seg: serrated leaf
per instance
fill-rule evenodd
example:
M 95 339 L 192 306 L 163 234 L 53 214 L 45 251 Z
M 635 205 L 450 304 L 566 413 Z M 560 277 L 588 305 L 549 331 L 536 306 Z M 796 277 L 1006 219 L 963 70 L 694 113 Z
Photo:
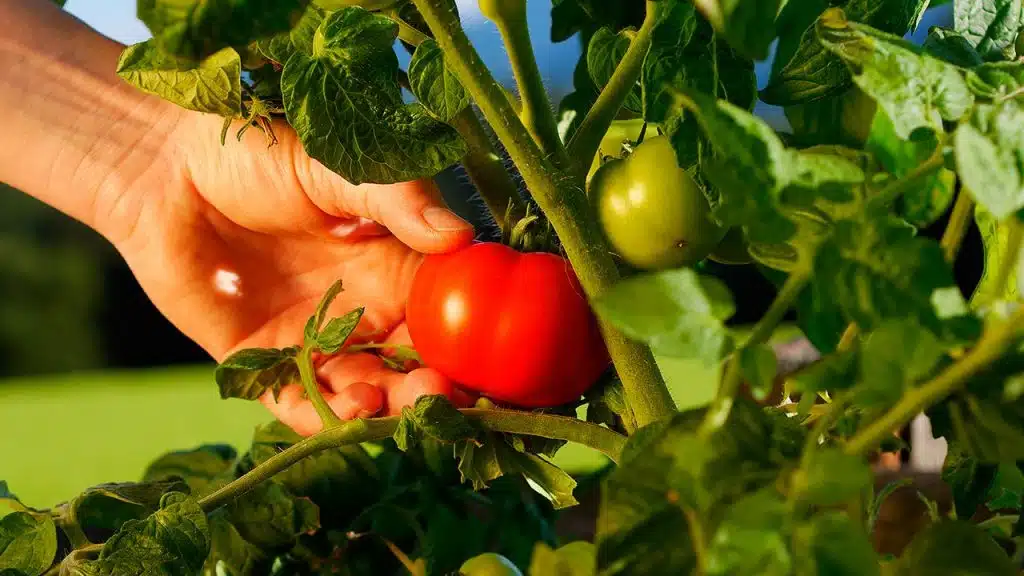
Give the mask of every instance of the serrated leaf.
M 954 135 L 955 155 L 958 172 L 965 187 L 979 204 L 985 208 L 993 217 L 1000 220 L 1024 207 L 1024 128 L 1024 108 L 1014 100 L 1007 100 L 995 105 L 984 104 L 976 106 L 968 122 L 961 122 Z
M 189 489 L 186 484 L 176 479 L 136 483 L 111 483 L 90 487 L 70 502 L 68 515 L 78 524 L 90 541 L 101 542 L 117 531 L 128 521 L 144 519 L 157 510 L 164 495 L 170 492 L 185 492 Z
M 459 441 L 475 442 L 479 435 L 479 431 L 466 416 L 459 411 L 444 395 L 425 395 L 417 398 L 413 407 L 403 408 L 401 421 L 393 436 L 399 448 L 404 451 L 417 444 L 420 437 L 427 437 L 445 444 L 452 444 Z
M 982 241 L 984 254 L 982 275 L 970 300 L 972 307 L 976 308 L 991 304 L 1001 300 L 1013 301 L 1017 299 L 1020 293 L 1018 278 L 1020 263 L 1024 257 L 1024 251 L 1015 254 L 1011 252 L 1010 242 L 1014 226 L 1022 226 L 1018 221 L 1009 222 L 997 220 L 981 206 L 975 206 L 974 216 Z M 1007 259 L 1011 260 L 1012 270 L 1005 285 L 999 286 L 999 270 Z
M 919 574 L 970 574 L 980 576 L 1010 576 L 1017 573 L 1017 569 L 1001 547 L 981 529 L 962 520 L 944 520 L 932 524 L 917 534 L 898 560 L 895 573 L 899 576 L 907 576 Z
M 708 575 L 723 576 L 762 575 L 766 576 L 790 574 L 792 560 L 788 544 L 789 536 L 790 512 L 785 501 L 772 486 L 744 496 L 729 507 L 710 540 L 707 552 L 706 567 Z
M 967 71 L 966 76 L 966 82 L 974 94 L 980 98 L 997 101 L 1012 98 L 1019 95 L 1024 87 L 1024 63 L 1017 61 L 1012 62 L 997 62 L 984 64 Z
M 309 317 L 304 328 L 304 340 L 309 343 L 315 342 L 324 324 L 329 307 L 337 297 L 343 290 L 343 283 L 341 279 L 338 279 L 327 289 L 318 304 L 314 314 Z
M 616 32 L 608 28 L 601 28 L 594 33 L 590 40 L 586 53 L 586 66 L 592 80 L 599 89 L 605 87 L 631 44 L 631 38 L 636 35 L 636 30 L 632 28 Z M 627 110 L 637 113 L 642 113 L 644 106 L 642 90 L 638 88 L 632 90 L 623 105 Z
M 985 60 L 1004 59 L 1015 58 L 1014 41 L 1024 21 L 1024 7 L 1019 0 L 956 0 L 953 13 L 955 30 L 968 40 Z
M 340 317 L 332 318 L 317 335 L 315 341 L 315 348 L 326 354 L 333 354 L 338 352 L 344 345 L 357 326 L 366 308 L 360 307 Z
M 786 0 L 766 0 L 754 2 L 739 0 L 702 0 L 695 3 L 703 15 L 714 27 L 717 33 L 721 34 L 738 52 L 747 58 L 757 61 L 767 59 L 769 46 L 775 38 L 776 33 L 775 24 L 776 17 L 781 7 L 786 4 Z
M 209 552 L 209 531 L 205 514 L 194 499 L 179 492 L 169 492 L 162 497 L 159 510 L 143 520 L 130 520 L 106 542 L 98 558 L 75 563 L 73 574 L 96 576 L 119 576 L 127 574 L 143 574 L 155 576 L 179 576 L 183 574 L 195 574 L 199 572 Z
M 353 184 L 368 182 L 385 184 L 431 177 L 460 160 L 466 151 L 466 144 L 451 127 L 433 119 L 420 103 L 404 104 L 397 79 L 398 61 L 393 49 L 399 27 L 388 18 L 356 7 L 351 7 L 332 13 L 316 30 L 312 54 L 294 52 L 285 65 L 281 82 L 287 119 L 296 130 L 307 153 Z
M 933 424 L 933 435 L 945 437 L 948 443 L 956 442 L 965 453 L 981 463 L 996 464 L 1009 461 L 1024 460 L 1024 405 L 1021 401 L 1003 404 L 998 401 L 1002 391 L 998 388 L 992 391 L 993 399 L 982 398 L 970 393 L 960 394 L 930 409 L 927 413 Z M 999 381 L 994 375 L 989 374 L 987 379 Z M 978 382 L 989 388 L 991 382 Z
M 902 319 L 885 321 L 864 339 L 860 355 L 860 380 L 856 392 L 857 404 L 873 408 L 889 407 L 900 399 L 906 391 L 933 372 L 943 357 L 946 349 L 934 334 L 911 320 Z
M 458 466 L 463 482 L 469 481 L 475 490 L 480 490 L 499 477 L 511 474 L 522 474 L 532 489 L 549 500 L 555 509 L 560 509 L 573 506 L 578 503 L 572 494 L 577 483 L 571 476 L 558 467 L 537 455 L 521 451 L 510 445 L 504 434 L 487 433 L 480 441 L 462 440 L 457 442 L 455 448 L 459 462 Z
M 275 481 L 270 481 L 261 484 L 248 493 L 230 502 L 216 512 L 233 525 L 241 537 L 259 549 L 273 552 L 287 550 L 293 546 L 297 537 L 306 533 L 311 533 L 320 528 L 319 508 L 309 499 L 295 496 L 282 483 Z
M 969 68 L 980 65 L 984 62 L 969 40 L 954 30 L 935 26 L 931 29 L 922 46 L 925 52 L 935 57 L 960 67 Z
M 832 448 L 820 448 L 809 457 L 806 467 L 797 473 L 793 488 L 801 501 L 811 506 L 834 506 L 850 500 L 872 485 L 872 472 L 863 458 L 849 455 L 838 449 Z
M 869 94 L 888 115 L 898 136 L 905 139 L 915 130 L 923 127 L 943 131 L 942 120 L 957 121 L 972 107 L 974 98 L 959 69 L 952 65 L 928 55 L 919 47 L 899 37 L 847 20 L 846 14 L 840 9 L 829 9 L 824 12 L 816 24 L 817 33 L 823 46 L 855 69 L 853 80 L 865 93 Z
M 256 44 L 260 52 L 267 58 L 283 66 L 294 52 L 299 51 L 312 55 L 314 34 L 328 13 L 314 4 L 310 4 L 295 25 L 288 31 L 271 37 L 258 40 Z
M 448 122 L 470 105 L 469 95 L 457 77 L 446 65 L 444 55 L 437 43 L 433 39 L 422 42 L 416 49 L 409 65 L 408 75 L 412 92 L 433 116 L 443 122 Z
M 531 576 L 595 576 L 597 572 L 596 548 L 593 543 L 586 541 L 574 541 L 555 549 L 542 542 L 538 542 L 535 546 L 527 574 Z
M 221 398 L 238 398 L 248 400 L 258 400 L 266 391 L 271 390 L 275 398 L 283 387 L 298 380 L 298 367 L 296 362 L 297 346 L 284 349 L 244 349 L 233 354 L 220 363 L 215 370 L 215 378 L 220 390 Z
M 191 450 L 173 451 L 162 455 L 147 466 L 142 478 L 143 482 L 167 481 L 179 478 L 186 482 L 193 494 L 202 495 L 217 481 L 220 476 L 229 471 L 238 455 L 233 446 L 225 444 L 206 444 Z
M 0 518 L 0 567 L 19 571 L 29 576 L 39 576 L 50 567 L 57 552 L 57 530 L 52 518 L 46 515 L 34 515 L 27 512 L 19 511 Z
M 271 36 L 289 30 L 301 16 L 306 8 L 309 0 L 139 0 L 137 11 L 138 18 L 148 27 L 160 49 L 170 54 L 195 61 L 204 59 L 224 48 L 248 45 L 252 41 Z
M 821 44 L 815 25 L 799 30 L 802 34 L 796 49 L 788 49 L 792 54 L 791 58 L 780 60 L 768 84 L 761 92 L 761 99 L 768 104 L 785 106 L 824 98 L 848 88 L 851 84 L 851 73 L 845 64 Z M 865 24 L 883 32 L 901 35 L 907 31 L 919 11 L 920 3 L 916 0 L 849 0 L 840 4 L 849 20 Z M 808 10 L 805 14 L 815 14 L 814 10 Z M 799 10 L 801 6 L 797 4 L 793 11 Z
M 654 350 L 667 356 L 701 359 L 708 364 L 713 364 L 730 352 L 733 338 L 723 323 L 734 313 L 735 307 L 731 295 L 725 285 L 715 278 L 700 276 L 688 267 L 651 274 L 635 276 L 622 281 L 603 293 L 594 303 L 597 313 L 632 337 L 650 344 Z
M 240 116 L 242 109 L 241 62 L 238 52 L 231 48 L 226 48 L 198 63 L 177 59 L 160 51 L 152 39 L 127 47 L 120 56 L 117 67 L 117 73 L 120 78 L 144 92 L 155 95 L 190 110 L 230 117 Z

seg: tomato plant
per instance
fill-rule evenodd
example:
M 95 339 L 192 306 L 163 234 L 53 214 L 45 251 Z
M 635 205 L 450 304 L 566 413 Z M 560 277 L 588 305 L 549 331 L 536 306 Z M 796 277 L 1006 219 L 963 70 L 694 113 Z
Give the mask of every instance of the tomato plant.
M 466 576 L 521 576 L 522 572 L 510 561 L 506 558 L 498 554 L 490 553 L 486 553 L 474 557 L 466 561 L 459 569 L 460 574 Z
M 478 243 L 455 253 L 427 256 L 417 273 L 410 291 L 406 316 L 412 342 L 425 363 L 454 379 L 459 384 L 492 399 L 524 408 L 554 407 L 578 400 L 608 366 L 608 358 L 598 325 L 568 260 L 550 253 L 521 253 L 499 243 Z
M 147 0 L 138 12 L 155 37 L 125 49 L 116 71 L 126 83 L 190 109 L 269 132 L 289 124 L 310 156 L 352 183 L 389 183 L 431 177 L 460 164 L 493 218 L 493 241 L 422 259 L 406 305 L 412 347 L 392 350 L 393 385 L 344 389 L 354 414 L 336 415 L 319 390 L 312 358 L 367 351 L 348 342 L 364 309 L 328 319 L 326 310 L 348 279 L 329 288 L 294 347 L 238 351 L 213 371 L 221 397 L 253 400 L 299 381 L 318 411 L 324 430 L 305 439 L 276 421 L 257 429 L 247 450 L 212 444 L 159 455 L 136 481 L 98 486 L 49 510 L 27 507 L 1 484 L 0 570 L 4 576 L 59 574 L 450 574 L 459 572 L 596 575 L 1020 574 L 1024 556 L 1020 511 L 1024 484 L 1024 322 L 1019 264 L 1024 240 L 1024 61 L 1019 57 L 1023 22 L 1017 0 L 953 0 L 949 25 L 917 29 L 932 11 L 927 0 L 851 0 L 844 2 L 555 0 L 552 4 L 552 41 L 583 40 L 572 91 L 555 103 L 541 78 L 521 2 L 479 1 L 481 12 L 498 28 L 515 84 L 501 87 L 467 36 L 454 0 L 388 2 Z M 933 491 L 917 472 L 889 482 L 874 463 L 901 446 L 897 434 L 922 414 L 948 448 Z M 737 326 L 734 290 L 704 258 L 743 267 L 773 284 L 772 302 L 751 326 Z M 675 391 L 692 384 L 689 370 L 671 392 L 661 371 L 667 361 L 692 361 L 714 369 L 714 394 L 700 405 L 678 410 Z M 984 271 L 970 286 L 954 277 L 965 233 L 976 226 L 984 243 Z M 604 454 L 608 466 L 596 473 L 572 474 L 557 464 L 567 442 Z M 797 367 L 773 344 L 782 322 L 791 320 L 816 354 Z M 394 50 L 411 52 L 404 68 Z

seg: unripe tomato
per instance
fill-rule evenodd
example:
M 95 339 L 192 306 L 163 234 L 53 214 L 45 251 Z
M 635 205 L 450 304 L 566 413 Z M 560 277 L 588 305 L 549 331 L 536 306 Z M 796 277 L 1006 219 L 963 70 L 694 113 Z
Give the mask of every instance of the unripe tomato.
M 722 264 L 733 265 L 741 265 L 749 263 L 753 260 L 749 252 L 749 246 L 742 228 L 738 227 L 733 227 L 726 234 L 720 243 L 708 257 L 709 259 Z
M 594 175 L 602 164 L 601 159 L 605 157 L 622 158 L 623 154 L 622 146 L 625 141 L 636 141 L 643 130 L 645 119 L 640 119 L 619 120 L 613 121 L 603 138 L 596 153 L 586 179 L 588 187 Z M 647 134 L 657 134 L 657 124 L 649 123 L 647 127 Z
M 726 230 L 711 218 L 709 204 L 703 192 L 690 174 L 678 165 L 676 154 L 668 138 L 663 135 L 646 138 L 626 159 L 610 161 L 601 166 L 591 182 L 591 197 L 597 211 L 598 218 L 612 247 L 626 261 L 637 268 L 660 269 L 690 265 L 706 258 L 725 236 Z
M 500 554 L 492 553 L 484 553 L 469 559 L 463 563 L 459 570 L 459 574 L 463 576 L 522 576 L 522 572 L 508 559 Z
M 427 255 L 414 278 L 407 305 L 406 321 L 413 344 L 426 366 L 436 369 L 464 387 L 488 397 L 519 407 L 552 407 L 575 401 L 597 380 L 610 361 L 597 323 L 569 261 L 551 253 L 522 253 L 499 243 L 476 243 L 453 253 Z

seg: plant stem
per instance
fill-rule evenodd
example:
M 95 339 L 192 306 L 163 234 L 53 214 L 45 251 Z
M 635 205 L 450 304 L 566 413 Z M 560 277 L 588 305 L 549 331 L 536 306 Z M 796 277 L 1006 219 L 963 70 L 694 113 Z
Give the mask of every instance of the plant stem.
M 1009 282 L 1009 277 L 1017 266 L 1020 256 L 1022 241 L 1022 237 L 1024 237 L 1024 227 L 1018 219 L 1016 215 L 1011 215 L 1005 219 L 1005 225 L 1010 227 L 1007 243 L 1007 251 L 1001 263 L 995 285 L 1000 290 L 1004 290 Z M 1018 275 L 1024 271 L 1018 270 Z
M 809 280 L 809 275 L 799 272 L 794 272 L 789 276 L 766 313 L 755 325 L 744 344 L 730 356 L 723 379 L 712 405 L 709 409 L 701 425 L 700 433 L 707 434 L 721 427 L 727 419 L 742 380 L 742 370 L 739 360 L 739 354 L 744 350 L 767 341 Z
M 696 574 L 705 574 L 707 569 L 707 546 L 705 539 L 704 529 L 699 516 L 693 509 L 688 506 L 684 506 L 683 511 L 684 515 L 687 520 L 688 530 L 696 561 Z
M 939 144 L 932 155 L 913 170 L 881 190 L 869 200 L 873 203 L 881 203 L 885 205 L 889 205 L 909 190 L 921 178 L 943 167 L 945 162 L 942 143 Z
M 526 19 L 497 19 L 496 24 L 502 37 L 519 91 L 522 106 L 519 117 L 545 155 L 552 160 L 556 167 L 563 168 L 569 166 L 569 156 L 560 138 L 551 104 L 536 61 Z
M 849 349 L 859 335 L 859 328 L 856 323 L 850 322 L 841 336 L 836 349 L 839 352 L 845 351 Z
M 423 33 L 401 18 L 398 9 L 392 9 L 386 12 L 386 15 L 398 25 L 399 29 L 399 38 L 403 41 L 415 47 L 419 45 L 430 37 Z
M 602 139 L 642 74 L 646 57 L 650 50 L 660 2 L 650 0 L 646 1 L 646 16 L 638 32 L 632 40 L 628 49 L 605 87 L 571 139 L 568 148 L 578 176 L 585 174 L 599 148 Z
M 333 448 L 386 438 L 393 435 L 402 418 L 395 416 L 380 418 L 351 420 L 311 436 L 274 455 L 231 483 L 200 499 L 200 506 L 207 513 L 246 493 L 275 475 L 311 455 Z M 481 427 L 491 431 L 542 437 L 573 442 L 587 446 L 603 453 L 613 461 L 617 461 L 625 444 L 626 437 L 604 427 L 563 416 L 530 413 L 511 410 L 491 409 L 462 409 L 462 413 Z
M 973 376 L 997 359 L 1007 350 L 1023 327 L 1024 319 L 1024 306 L 1021 306 L 1007 319 L 989 327 L 973 349 L 959 360 L 933 379 L 907 392 L 899 402 L 878 419 L 860 431 L 846 443 L 845 450 L 848 454 L 861 455 L 875 447 L 895 430 L 905 425 L 922 411 L 953 393 Z
M 508 172 L 502 159 L 497 153 L 489 135 L 471 107 L 467 107 L 453 119 L 452 124 L 467 143 L 469 151 L 462 161 L 468 175 L 494 218 L 497 225 L 503 234 L 517 221 L 526 215 L 525 203 L 520 199 L 518 188 Z
M 951 214 L 949 222 L 940 241 L 940 245 L 947 261 L 952 264 L 955 260 L 970 223 L 970 220 L 974 210 L 974 203 L 973 199 L 966 189 L 962 189 L 958 195 Z
M 324 430 L 342 425 L 342 420 L 334 413 L 322 395 L 315 373 L 312 358 L 312 346 L 306 345 L 302 349 L 296 359 L 301 381 L 307 396 L 313 405 L 321 420 Z
M 565 174 L 556 171 L 526 130 L 502 89 L 490 73 L 453 14 L 447 8 L 443 0 L 413 0 L 444 52 L 447 62 L 476 102 L 520 171 L 535 200 L 554 228 L 588 298 L 596 299 L 619 279 L 619 274 L 600 228 L 592 217 L 587 199 L 581 187 Z M 639 427 L 672 415 L 677 411 L 649 347 L 630 339 L 605 321 L 600 321 L 602 332 Z

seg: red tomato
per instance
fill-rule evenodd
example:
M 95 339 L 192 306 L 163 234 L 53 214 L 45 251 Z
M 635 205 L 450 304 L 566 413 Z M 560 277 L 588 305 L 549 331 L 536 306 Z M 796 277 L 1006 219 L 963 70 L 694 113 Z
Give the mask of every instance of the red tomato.
M 477 243 L 453 253 L 426 256 L 413 281 L 407 307 L 406 321 L 413 344 L 424 362 L 469 389 L 516 406 L 533 408 L 557 406 L 577 400 L 609 365 L 609 358 L 598 325 L 568 260 L 550 253 L 522 253 L 499 243 Z

